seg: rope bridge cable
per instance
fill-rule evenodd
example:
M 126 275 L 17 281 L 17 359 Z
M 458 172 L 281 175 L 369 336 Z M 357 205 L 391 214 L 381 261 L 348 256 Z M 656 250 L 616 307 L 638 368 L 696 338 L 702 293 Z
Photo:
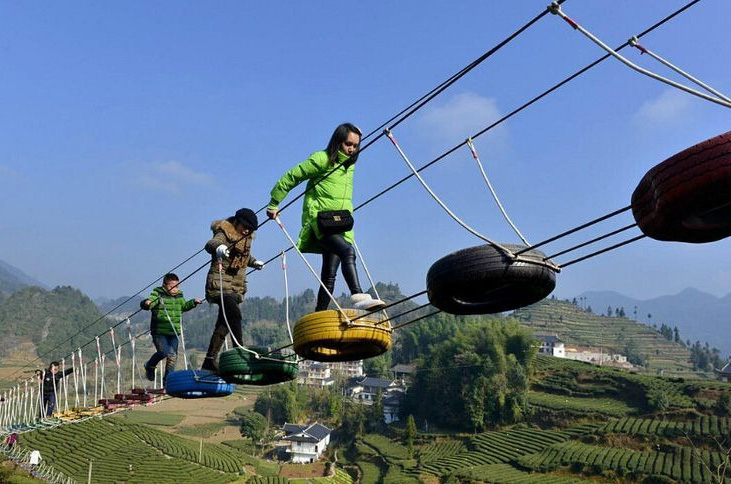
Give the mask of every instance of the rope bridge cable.
M 551 13 L 560 17 L 568 23 L 571 27 L 580 32 L 618 60 L 632 69 L 651 78 L 699 97 L 726 107 L 731 107 L 731 102 L 724 98 L 719 98 L 711 96 L 697 90 L 663 77 L 639 66 L 633 63 L 618 53 L 575 21 L 566 15 L 561 9 L 557 2 L 553 2 L 548 8 Z M 628 45 L 635 38 L 628 40 Z
M 610 54 L 606 54 L 522 105 L 474 135 L 473 139 L 483 134 L 541 99 L 610 57 Z M 636 36 L 637 40 L 656 29 L 699 2 L 701 0 L 692 0 L 692 1 L 663 18 Z M 413 176 L 413 172 L 354 208 L 354 212 L 388 192 Z M 444 158 L 466 143 L 461 143 L 418 169 L 419 173 Z M 395 127 L 406 119 L 445 89 L 441 89 L 411 111 L 391 127 Z M 511 37 L 488 52 L 488 56 L 495 52 L 497 48 L 502 47 L 507 41 L 512 40 L 513 36 Z M 11 377 L 26 368 L 45 355 L 45 353 L 14 373 Z M 289 206 L 300 197 L 304 196 L 304 191 L 283 207 L 282 210 Z M 203 250 L 200 250 L 180 264 L 176 268 L 199 254 Z M 618 51 L 629 45 L 629 40 L 614 50 Z M 137 295 L 148 288 L 156 282 L 159 278 L 144 289 L 140 290 Z M 376 140 L 371 140 L 361 151 L 366 148 Z M 546 15 L 545 10 L 539 17 Z M 274 256 L 269 262 L 278 257 Z M 259 225 L 260 227 L 269 220 Z M 559 4 L 564 2 L 559 0 Z
M 530 27 L 547 14 L 548 10 L 544 10 L 527 23 L 463 68 L 403 110 L 364 136 L 364 140 L 379 132 L 379 134 L 360 149 L 359 152 L 363 151 L 373 144 L 384 135 L 381 129 L 398 118 L 396 122 L 390 126 L 391 130 L 406 120 L 465 75 L 476 67 Z M 347 160 L 339 164 L 322 178 L 282 207 L 280 211 L 285 209 L 291 205 L 316 185 L 336 171 Z M 256 211 L 257 214 L 267 208 L 265 206 Z M 558 3 L 562 4 L 567 0 L 559 0 Z M 266 219 L 260 226 L 268 222 Z
M 618 215 L 631 209 L 631 205 L 630 205 L 614 211 L 578 226 L 567 230 L 559 234 L 521 250 L 517 252 L 518 254 L 529 251 L 567 236 Z
M 613 236 L 637 226 L 638 224 L 634 223 L 618 229 L 580 244 L 574 246 L 559 252 L 546 257 L 544 260 L 551 259 L 555 258 L 578 249 Z
M 395 302 L 389 304 L 379 309 L 367 312 L 367 313 L 352 319 L 353 323 L 358 320 L 380 312 L 385 309 L 393 307 L 402 303 L 423 295 L 428 291 L 424 290 L 416 293 L 410 296 L 407 296 Z
M 592 253 L 582 257 L 578 258 L 566 263 L 562 264 L 562 267 L 567 267 L 574 264 L 588 259 L 623 246 L 644 238 L 648 236 L 642 234 L 637 236 L 619 243 L 615 244 L 611 246 Z
M 471 137 L 474 139 L 494 128 L 513 116 L 519 113 L 536 102 L 548 95 L 612 56 L 610 54 L 606 54 L 586 66 L 525 103 L 491 124 Z M 694 0 L 673 12 L 640 33 L 636 38 L 641 38 L 661 26 L 700 1 L 701 0 Z M 414 176 L 412 172 L 354 208 L 354 211 L 360 209 Z M 464 141 L 445 152 L 433 160 L 416 170 L 420 172 L 440 161 L 467 143 Z M 618 51 L 629 45 L 628 41 L 613 50 Z

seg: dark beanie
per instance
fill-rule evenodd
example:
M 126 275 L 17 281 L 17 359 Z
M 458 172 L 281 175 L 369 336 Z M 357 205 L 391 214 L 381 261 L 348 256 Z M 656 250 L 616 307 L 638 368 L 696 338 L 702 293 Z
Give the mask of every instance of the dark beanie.
M 257 216 L 251 209 L 245 208 L 240 208 L 235 214 L 234 219 L 243 225 L 255 231 L 258 227 L 258 221 Z

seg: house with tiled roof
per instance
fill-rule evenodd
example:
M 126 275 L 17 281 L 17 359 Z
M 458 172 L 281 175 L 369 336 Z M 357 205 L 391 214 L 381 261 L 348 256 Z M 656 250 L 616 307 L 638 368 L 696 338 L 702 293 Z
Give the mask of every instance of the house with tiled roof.
M 287 451 L 291 461 L 297 463 L 312 463 L 319 459 L 326 449 L 330 439 L 331 430 L 322 424 L 316 422 L 309 425 L 302 425 L 285 423 L 283 427 L 284 436 L 281 440 L 290 442 Z

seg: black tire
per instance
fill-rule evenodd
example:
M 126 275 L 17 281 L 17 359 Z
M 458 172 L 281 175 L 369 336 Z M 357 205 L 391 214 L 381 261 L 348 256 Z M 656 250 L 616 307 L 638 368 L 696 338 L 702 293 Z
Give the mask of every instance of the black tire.
M 546 266 L 522 261 L 513 261 L 500 250 L 490 245 L 482 245 L 457 251 L 440 259 L 433 264 L 427 274 L 427 292 L 430 303 L 445 312 L 458 315 L 477 314 L 492 314 L 516 309 L 540 301 L 551 293 L 555 287 L 555 272 Z M 542 263 L 546 255 L 537 250 L 532 250 L 520 255 L 521 259 Z M 504 247 L 515 253 L 526 246 L 505 244 Z
M 656 240 L 701 243 L 717 241 L 731 235 L 731 131 L 697 144 L 671 157 L 649 170 L 639 183 L 632 196 L 632 211 L 638 226 L 644 234 Z

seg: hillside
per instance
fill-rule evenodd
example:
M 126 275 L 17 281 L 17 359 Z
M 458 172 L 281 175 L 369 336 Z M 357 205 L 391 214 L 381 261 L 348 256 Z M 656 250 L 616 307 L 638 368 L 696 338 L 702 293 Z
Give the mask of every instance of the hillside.
M 93 419 L 48 430 L 39 430 L 21 435 L 19 443 L 22 447 L 38 449 L 47 463 L 74 480 L 86 482 L 89 472 L 89 461 L 93 461 L 91 468 L 91 482 L 176 482 L 180 483 L 211 482 L 286 482 L 285 478 L 277 478 L 281 468 L 278 463 L 254 458 L 232 447 L 216 444 L 201 444 L 197 441 L 162 432 L 148 425 L 126 423 L 118 417 Z M 352 483 L 347 474 L 339 470 L 332 478 L 324 477 L 312 479 L 311 482 Z
M 663 370 L 676 373 L 691 372 L 690 353 L 686 346 L 669 341 L 653 328 L 623 317 L 608 317 L 590 313 L 569 302 L 552 299 L 548 299 L 516 311 L 511 315 L 536 331 L 556 333 L 568 345 L 579 345 L 597 347 L 602 346 L 606 352 L 613 352 L 641 358 L 645 361 L 645 366 L 651 370 Z
M 0 340 L 0 357 L 6 356 L 10 351 L 24 343 L 32 343 L 36 348 L 38 356 L 48 352 L 43 362 L 37 362 L 37 366 L 46 364 L 51 360 L 63 357 L 109 327 L 104 320 L 91 324 L 102 316 L 91 300 L 78 290 L 64 285 L 48 291 L 38 287 L 27 287 L 14 293 L 0 304 L 0 332 L 3 336 Z M 86 326 L 91 326 L 78 335 L 66 341 L 70 337 Z M 30 360 L 37 355 L 24 355 Z
M 677 294 L 663 296 L 646 300 L 635 299 L 613 291 L 589 292 L 582 293 L 579 297 L 584 307 L 590 305 L 598 312 L 604 312 L 609 305 L 613 308 L 623 307 L 628 316 L 648 324 L 654 323 L 658 326 L 666 324 L 672 327 L 678 327 L 682 340 L 709 342 L 727 355 L 731 353 L 731 335 L 726 329 L 731 311 L 731 294 L 721 298 L 691 288 L 687 288 Z
M 16 267 L 0 259 L 0 302 L 16 291 L 28 286 L 46 287 L 43 284 L 29 276 Z
M 418 432 L 414 438 L 413 453 L 404 445 L 406 430 L 392 427 L 384 434 L 363 434 L 344 455 L 350 464 L 362 470 L 364 483 L 391 482 L 411 483 L 424 482 L 556 483 L 591 482 L 729 482 L 722 477 L 728 462 L 728 436 L 731 429 L 731 386 L 723 383 L 665 378 L 634 374 L 626 371 L 546 356 L 538 356 L 528 398 L 532 409 L 525 423 L 499 428 L 476 434 L 456 434 L 448 429 L 434 429 L 431 423 L 417 420 Z M 431 405 L 441 405 L 437 399 Z

